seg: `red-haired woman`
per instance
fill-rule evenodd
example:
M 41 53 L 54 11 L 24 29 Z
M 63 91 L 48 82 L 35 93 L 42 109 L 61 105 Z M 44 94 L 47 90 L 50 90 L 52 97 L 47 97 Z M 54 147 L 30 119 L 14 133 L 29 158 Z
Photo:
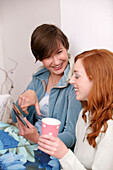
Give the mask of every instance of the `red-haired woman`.
M 76 127 L 76 134 L 77 140 L 75 148 L 74 153 L 66 147 L 62 141 L 58 138 L 53 137 L 49 138 L 50 137 L 46 135 L 39 137 L 39 149 L 45 152 L 58 158 L 64 170 L 83 170 L 87 169 L 96 170 L 113 170 L 113 53 L 105 49 L 93 49 L 95 50 L 86 51 L 76 56 L 75 60 L 74 71 L 73 75 L 70 80 L 70 83 L 74 85 L 77 100 L 81 101 L 83 108 L 80 113 Z

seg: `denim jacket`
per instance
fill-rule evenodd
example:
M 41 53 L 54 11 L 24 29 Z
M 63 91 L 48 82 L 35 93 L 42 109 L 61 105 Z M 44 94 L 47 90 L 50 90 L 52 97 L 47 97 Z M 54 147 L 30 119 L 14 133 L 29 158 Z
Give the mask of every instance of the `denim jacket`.
M 69 84 L 68 80 L 69 80 L 72 74 L 73 70 L 74 59 L 69 53 L 68 55 L 69 61 L 64 73 L 63 77 L 61 78 L 59 82 L 55 87 L 51 89 L 49 96 L 49 111 L 48 109 L 49 116 L 60 120 L 62 122 L 61 123 L 58 136 L 65 144 L 68 148 L 72 148 L 70 147 L 74 146 L 76 138 L 75 137 L 75 127 L 78 117 L 79 113 L 81 109 L 81 105 L 79 101 L 76 100 L 75 90 L 74 89 L 73 85 Z M 32 79 L 26 90 L 30 89 L 35 91 L 37 95 L 38 99 L 39 102 L 41 99 L 44 95 L 46 88 L 46 82 L 45 80 L 49 78 L 50 72 L 43 66 L 41 66 L 38 71 L 33 74 Z M 23 115 L 27 117 L 28 120 L 32 123 L 33 123 L 33 115 L 34 115 L 36 111 L 34 106 L 29 106 L 28 109 L 29 115 L 27 115 L 19 108 L 23 114 Z M 13 111 L 11 113 L 13 121 L 15 122 L 17 121 Z

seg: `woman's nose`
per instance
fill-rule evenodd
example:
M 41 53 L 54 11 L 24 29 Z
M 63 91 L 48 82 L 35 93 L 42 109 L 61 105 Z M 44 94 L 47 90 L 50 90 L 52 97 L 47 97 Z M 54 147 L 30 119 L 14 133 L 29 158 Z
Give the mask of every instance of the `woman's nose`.
M 75 84 L 74 76 L 72 74 L 72 76 L 69 81 L 70 84 Z

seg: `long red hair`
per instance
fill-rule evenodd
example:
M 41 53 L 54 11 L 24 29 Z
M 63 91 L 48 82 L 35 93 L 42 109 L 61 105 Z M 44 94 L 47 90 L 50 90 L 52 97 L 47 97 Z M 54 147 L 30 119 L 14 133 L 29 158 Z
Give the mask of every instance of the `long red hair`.
M 91 133 L 87 135 L 87 139 L 90 145 L 92 145 L 95 149 L 96 145 L 96 141 L 95 140 L 96 138 L 99 134 L 103 125 L 104 129 L 102 132 L 105 133 L 107 129 L 108 125 L 107 122 L 109 119 L 113 119 L 113 53 L 108 50 L 104 49 L 93 49 L 95 50 L 86 51 L 80 54 L 75 57 L 75 63 L 78 59 L 82 59 L 82 63 L 85 69 L 86 73 L 89 78 L 89 79 L 93 81 L 93 84 L 88 97 L 88 101 L 86 102 L 81 102 L 83 106 L 84 109 L 82 117 L 86 123 L 86 114 L 85 116 L 86 111 L 89 111 L 89 117 L 90 123 L 89 128 L 91 129 Z

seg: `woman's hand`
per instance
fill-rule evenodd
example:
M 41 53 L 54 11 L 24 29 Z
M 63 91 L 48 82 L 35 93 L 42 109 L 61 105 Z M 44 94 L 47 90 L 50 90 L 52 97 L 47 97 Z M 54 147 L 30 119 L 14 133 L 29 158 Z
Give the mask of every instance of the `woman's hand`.
M 42 135 L 39 137 L 38 144 L 39 144 L 38 149 L 39 149 L 44 152 L 57 158 L 60 159 L 68 152 L 68 149 L 62 141 L 57 137 L 57 138 L 53 136 L 47 135 Z
M 35 91 L 31 90 L 28 90 L 26 91 L 22 94 L 20 95 L 18 100 L 18 104 L 22 111 L 26 113 L 27 115 L 28 113 L 27 109 L 28 107 L 29 106 L 34 105 L 37 113 L 39 115 L 41 115 L 39 107 L 38 99 Z
M 35 143 L 38 143 L 39 135 L 39 134 L 36 128 L 25 118 L 24 119 L 27 124 L 28 127 L 24 126 L 22 122 L 17 118 L 19 131 L 19 134 L 29 140 Z

